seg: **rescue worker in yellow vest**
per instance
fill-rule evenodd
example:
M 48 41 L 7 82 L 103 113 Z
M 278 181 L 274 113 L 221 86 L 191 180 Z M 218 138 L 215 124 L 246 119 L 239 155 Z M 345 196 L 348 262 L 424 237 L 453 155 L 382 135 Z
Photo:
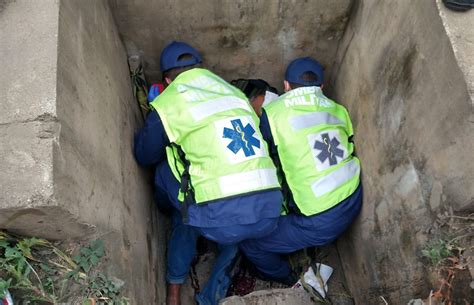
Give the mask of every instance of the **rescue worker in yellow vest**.
M 201 56 L 194 48 L 184 42 L 173 42 L 163 49 L 160 60 L 166 89 L 150 103 L 152 110 L 149 114 L 143 128 L 135 134 L 134 155 L 140 165 L 156 165 L 155 180 L 155 198 L 159 205 L 169 204 L 173 206 L 173 228 L 168 247 L 167 274 L 168 289 L 167 304 L 180 304 L 179 291 L 186 278 L 196 251 L 196 241 L 200 235 L 219 244 L 221 251 L 208 282 L 196 298 L 199 305 L 216 305 L 220 298 L 224 297 L 230 282 L 229 272 L 237 252 L 237 243 L 246 239 L 266 236 L 276 228 L 282 205 L 282 196 L 275 167 L 269 155 L 268 148 L 258 129 L 259 120 L 244 94 L 239 90 L 208 70 L 200 68 Z
M 321 246 L 331 243 L 346 230 L 359 213 L 362 203 L 362 187 L 360 183 L 360 161 L 354 154 L 353 133 L 352 124 L 346 109 L 328 98 L 322 93 L 323 79 L 323 70 L 321 65 L 312 58 L 307 57 L 297 59 L 290 63 L 286 71 L 284 84 L 285 94 L 264 107 L 260 123 L 262 135 L 269 145 L 271 154 L 280 170 L 285 204 L 285 211 L 279 221 L 277 229 L 267 236 L 242 242 L 240 248 L 263 276 L 288 284 L 294 284 L 298 278 L 291 272 L 288 262 L 280 255 L 315 246 Z

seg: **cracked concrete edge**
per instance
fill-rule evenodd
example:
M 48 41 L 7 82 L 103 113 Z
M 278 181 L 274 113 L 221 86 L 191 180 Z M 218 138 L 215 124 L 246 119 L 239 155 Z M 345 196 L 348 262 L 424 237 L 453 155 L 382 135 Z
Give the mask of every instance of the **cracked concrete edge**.
M 82 222 L 75 216 L 63 208 L 55 204 L 55 199 L 51 199 L 47 201 L 51 204 L 20 209 L 14 208 L 1 209 L 0 220 L 1 228 L 8 228 L 10 231 L 28 236 L 34 236 L 42 238 L 46 238 L 52 240 L 60 240 L 82 238 L 92 235 L 96 232 L 96 226 Z

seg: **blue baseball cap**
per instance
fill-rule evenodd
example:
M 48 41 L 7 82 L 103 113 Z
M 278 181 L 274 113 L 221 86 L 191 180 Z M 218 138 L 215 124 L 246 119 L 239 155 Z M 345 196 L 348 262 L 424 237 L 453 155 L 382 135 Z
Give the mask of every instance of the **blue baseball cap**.
M 285 80 L 290 82 L 307 86 L 322 86 L 324 79 L 323 66 L 317 61 L 309 57 L 304 57 L 293 60 L 288 66 L 286 70 L 285 76 Z M 301 78 L 305 72 L 313 72 L 317 77 L 317 81 L 306 81 Z
M 177 41 L 173 41 L 165 47 L 162 51 L 160 58 L 160 68 L 162 72 L 175 68 L 184 67 L 197 64 L 202 62 L 201 56 L 198 51 L 186 43 Z M 185 60 L 178 61 L 178 57 L 185 54 L 190 54 L 193 58 Z

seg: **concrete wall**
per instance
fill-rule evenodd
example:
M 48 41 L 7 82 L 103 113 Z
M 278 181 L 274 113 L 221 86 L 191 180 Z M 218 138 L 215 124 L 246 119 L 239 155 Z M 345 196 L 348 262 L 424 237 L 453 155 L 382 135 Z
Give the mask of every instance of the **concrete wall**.
M 0 227 L 23 233 L 56 239 L 87 237 L 101 238 L 106 242 L 108 257 L 107 267 L 109 274 L 125 281 L 127 294 L 135 305 L 164 302 L 164 230 L 158 230 L 157 223 L 163 224 L 163 219 L 153 207 L 151 192 L 151 175 L 138 168 L 132 156 L 132 141 L 134 129 L 142 124 L 141 114 L 132 94 L 125 50 L 119 36 L 107 1 L 51 1 L 5 1 L 1 8 L 1 35 L 2 65 L 8 69 L 2 75 L 0 93 L 5 110 L 1 113 L 0 134 L 0 168 L 3 172 L 0 195 Z
M 58 205 L 54 197 L 53 168 L 53 146 L 57 139 L 58 122 L 56 116 L 56 85 L 58 17 L 59 6 L 56 1 L 48 1 L 44 3 L 24 1 L 4 1 L 0 6 L 0 58 L 2 69 L 0 77 L 0 98 L 2 105 L 0 116 L 0 170 L 2 174 L 0 178 L 0 226 L 20 231 L 24 230 L 33 233 L 40 233 L 47 227 L 55 237 L 57 224 L 63 221 L 70 222 L 72 215 L 65 211 L 58 212 L 62 217 L 49 218 L 44 215 Z M 73 222 L 66 230 L 66 234 L 75 234 L 82 230 L 81 225 Z M 24 15 L 29 16 L 34 22 L 25 22 Z
M 438 213 L 448 210 L 473 212 L 474 166 L 472 160 L 473 141 L 472 100 L 468 92 L 465 78 L 458 65 L 434 1 L 357 1 L 347 29 L 339 48 L 333 76 L 333 96 L 348 107 L 354 123 L 356 150 L 362 161 L 364 190 L 364 205 L 361 215 L 350 233 L 338 242 L 338 246 L 350 288 L 358 304 L 381 304 L 381 295 L 391 304 L 405 304 L 413 297 L 427 297 L 431 288 L 419 252 L 437 232 L 434 221 Z
M 203 53 L 205 65 L 220 75 L 229 80 L 241 77 L 262 78 L 281 88 L 284 69 L 288 62 L 298 56 L 311 54 L 316 57 L 329 69 L 332 64 L 337 47 L 347 22 L 352 0 L 337 0 L 329 1 L 321 0 L 305 1 L 301 0 L 223 1 L 216 0 L 208 1 L 181 0 L 177 1 L 150 0 L 110 0 L 121 35 L 129 54 L 139 54 L 144 59 L 147 76 L 152 80 L 161 80 L 159 68 L 159 58 L 162 48 L 173 40 L 181 40 L 190 43 Z

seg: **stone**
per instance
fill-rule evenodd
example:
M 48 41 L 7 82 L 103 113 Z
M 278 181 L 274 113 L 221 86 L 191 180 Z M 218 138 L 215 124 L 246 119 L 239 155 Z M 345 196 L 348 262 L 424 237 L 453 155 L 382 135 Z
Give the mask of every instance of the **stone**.
M 279 289 L 263 290 L 254 292 L 242 297 L 234 296 L 223 299 L 218 305 L 268 305 L 281 304 L 302 305 L 315 304 L 311 299 L 309 294 L 304 291 L 289 288 L 285 289 Z

